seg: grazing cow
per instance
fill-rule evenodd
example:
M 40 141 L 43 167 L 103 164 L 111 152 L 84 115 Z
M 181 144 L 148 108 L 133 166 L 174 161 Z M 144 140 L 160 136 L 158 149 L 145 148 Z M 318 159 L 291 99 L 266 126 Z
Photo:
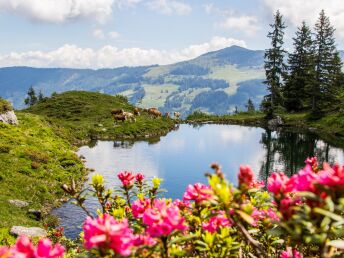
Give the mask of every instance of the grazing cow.
M 136 122 L 136 119 L 133 113 L 128 112 L 124 112 L 123 115 L 127 118 L 125 119 L 132 122 Z
M 165 118 L 170 118 L 170 112 L 166 112 L 164 115 Z
M 174 112 L 174 118 L 177 120 L 179 120 L 181 115 L 179 112 Z
M 136 107 L 134 110 L 134 115 L 139 116 L 140 116 L 140 112 L 139 108 Z
M 119 115 L 124 113 L 124 110 L 122 109 L 112 109 L 111 112 L 112 115 Z
M 162 113 L 156 108 L 149 108 L 148 111 L 148 113 L 154 117 L 154 118 L 161 117 L 162 115 Z
M 127 119 L 126 115 L 122 114 L 115 114 L 114 117 L 115 122 L 120 121 L 124 122 L 124 121 L 128 120 Z

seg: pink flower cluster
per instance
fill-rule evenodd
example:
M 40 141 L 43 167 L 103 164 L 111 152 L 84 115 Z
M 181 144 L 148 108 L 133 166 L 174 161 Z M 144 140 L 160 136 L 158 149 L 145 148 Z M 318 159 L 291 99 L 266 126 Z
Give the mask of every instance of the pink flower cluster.
M 210 187 L 200 183 L 197 183 L 193 185 L 188 185 L 188 186 L 184 194 L 183 199 L 186 201 L 195 201 L 196 203 L 200 203 L 204 201 L 208 200 L 212 198 L 212 190 Z
M 264 187 L 264 183 L 256 180 L 254 178 L 254 174 L 250 166 L 242 166 L 244 165 L 240 166 L 239 174 L 238 175 L 239 187 L 250 188 L 260 188 Z
M 309 158 L 305 161 L 306 165 L 305 168 L 301 170 L 296 174 L 289 178 L 283 173 L 273 173 L 268 179 L 268 190 L 273 193 L 275 198 L 279 203 L 279 208 L 284 218 L 288 218 L 293 214 L 292 210 L 293 206 L 301 204 L 301 200 L 299 197 L 295 198 L 290 193 L 307 191 L 312 192 L 324 199 L 326 198 L 328 194 L 324 189 L 324 187 L 329 187 L 335 190 L 335 187 L 343 187 L 344 183 L 344 167 L 337 165 L 331 167 L 325 162 L 322 170 L 318 172 L 317 158 Z M 319 204 L 313 201 L 308 201 L 308 205 L 317 205 Z
M 132 187 L 135 181 L 135 179 L 138 183 L 142 183 L 142 182 L 144 179 L 144 175 L 141 173 L 137 173 L 135 176 L 132 172 L 128 171 L 123 171 L 119 173 L 117 175 L 120 180 L 121 181 L 124 188 L 128 188 Z
M 268 219 L 270 221 L 279 221 L 280 219 L 276 213 L 272 208 L 270 208 L 267 210 L 259 210 L 255 208 L 254 209 L 254 210 L 251 215 L 251 216 L 254 220 L 254 225 L 252 226 L 257 226 L 259 221 L 263 221 L 266 219 Z
M 324 163 L 323 169 L 317 173 L 314 171 L 313 166 L 307 162 L 307 164 L 305 168 L 299 171 L 299 173 L 294 175 L 289 179 L 284 173 L 273 173 L 268 179 L 268 190 L 275 195 L 284 195 L 291 192 L 306 191 L 313 192 L 319 194 L 319 185 L 327 186 L 331 187 L 336 186 L 344 186 L 344 167 L 335 164 L 332 168 L 326 163 Z M 316 162 L 316 158 L 313 158 L 313 163 Z
M 110 249 L 112 249 L 114 252 L 123 256 L 127 256 L 131 254 L 131 249 L 134 244 L 133 242 L 134 236 L 132 231 L 129 227 L 127 220 L 118 221 L 108 214 L 104 214 L 95 219 L 87 218 L 83 226 L 84 236 L 84 244 L 85 248 L 89 250 L 93 248 L 98 248 L 104 251 Z
M 170 234 L 175 230 L 185 231 L 187 227 L 184 223 L 185 219 L 181 216 L 179 208 L 172 203 L 164 199 L 160 199 L 154 201 L 153 205 L 144 212 L 143 217 L 143 223 L 147 225 L 146 231 L 150 236 L 155 237 L 166 236 Z
M 137 218 L 142 218 L 145 212 L 150 206 L 150 199 L 146 199 L 142 200 L 138 199 L 132 203 L 132 212 L 134 217 Z
M 211 233 L 212 233 L 216 232 L 219 228 L 232 226 L 232 224 L 226 217 L 224 213 L 224 211 L 218 211 L 220 212 L 216 215 L 210 218 L 208 222 L 203 222 L 202 225 L 203 229 Z
M 24 236 L 20 236 L 17 240 L 15 245 L 10 248 L 4 247 L 0 247 L 0 257 L 3 258 L 59 258 L 63 256 L 65 249 L 59 244 L 53 245 L 49 239 L 40 239 L 36 247 L 34 246 L 29 238 Z
M 284 251 L 281 253 L 280 258 L 301 258 L 303 257 L 302 254 L 295 249 L 291 250 L 291 247 L 290 250 Z

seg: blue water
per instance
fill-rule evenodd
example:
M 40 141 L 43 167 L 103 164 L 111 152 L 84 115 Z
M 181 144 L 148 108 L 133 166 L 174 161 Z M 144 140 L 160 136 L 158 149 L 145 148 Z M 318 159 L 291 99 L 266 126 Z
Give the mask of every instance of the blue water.
M 206 125 L 199 127 L 194 127 L 190 125 L 180 125 L 179 129 L 170 133 L 154 143 L 145 141 L 129 142 L 98 141 L 94 146 L 82 146 L 77 153 L 86 157 L 86 166 L 97 171 L 88 175 L 90 179 L 95 172 L 103 175 L 108 187 L 119 185 L 117 173 L 124 170 L 143 173 L 148 178 L 156 176 L 164 179 L 162 186 L 167 190 L 166 197 L 181 198 L 187 185 L 198 182 L 206 183 L 205 172 L 210 172 L 210 164 L 214 162 L 219 163 L 228 179 L 234 183 L 237 181 L 236 177 L 240 164 L 250 165 L 260 179 L 265 180 L 271 171 L 282 171 L 287 170 L 290 175 L 303 166 L 303 160 L 308 156 L 318 155 L 319 159 L 342 163 L 344 157 L 343 151 L 319 139 L 316 135 L 281 132 L 268 132 L 260 128 L 247 127 L 232 125 Z M 80 231 L 80 227 L 86 216 L 82 210 L 69 202 L 53 212 L 61 218 L 61 225 L 65 227 L 66 236 L 75 237 Z M 85 204 L 92 210 L 96 210 L 97 202 L 91 199 Z

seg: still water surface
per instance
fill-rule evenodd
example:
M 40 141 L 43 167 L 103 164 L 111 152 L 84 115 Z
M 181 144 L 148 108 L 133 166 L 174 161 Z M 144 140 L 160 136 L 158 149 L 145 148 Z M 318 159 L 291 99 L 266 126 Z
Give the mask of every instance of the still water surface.
M 102 173 L 109 188 L 119 184 L 117 173 L 124 170 L 135 172 L 142 172 L 148 178 L 156 176 L 164 179 L 162 187 L 167 190 L 166 197 L 175 198 L 181 198 L 185 189 L 188 184 L 199 182 L 207 183 L 203 173 L 210 171 L 209 167 L 211 163 L 216 162 L 220 164 L 228 179 L 235 184 L 238 169 L 241 164 L 250 165 L 260 179 L 265 181 L 271 171 L 283 171 L 290 175 L 298 171 L 303 165 L 304 159 L 309 156 L 316 156 L 322 161 L 336 162 L 343 163 L 344 155 L 343 150 L 332 146 L 315 135 L 308 133 L 304 134 L 288 132 L 273 132 L 258 128 L 233 125 L 205 125 L 196 127 L 189 125 L 180 125 L 179 129 L 171 132 L 168 135 L 152 141 L 125 142 L 99 141 L 90 146 L 84 146 L 79 149 L 78 154 L 86 157 L 86 167 L 93 168 L 97 171 L 88 175 L 90 179 L 94 173 Z M 80 230 L 81 225 L 86 216 L 82 210 L 70 203 L 66 203 L 53 212 L 61 219 L 61 225 L 65 227 L 65 234 L 70 237 L 76 237 Z M 95 211 L 98 203 L 91 198 L 85 205 Z

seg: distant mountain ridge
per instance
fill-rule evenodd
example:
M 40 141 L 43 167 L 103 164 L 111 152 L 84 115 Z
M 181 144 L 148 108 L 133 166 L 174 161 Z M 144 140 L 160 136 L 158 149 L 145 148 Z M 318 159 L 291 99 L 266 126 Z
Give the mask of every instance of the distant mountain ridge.
M 216 51 L 206 53 L 194 59 L 169 65 L 159 65 L 132 67 L 124 67 L 109 69 L 100 69 L 96 70 L 90 69 L 48 68 L 14 67 L 0 68 L 0 96 L 11 101 L 17 109 L 24 107 L 23 101 L 29 87 L 33 86 L 37 91 L 42 90 L 44 95 L 49 95 L 55 92 L 61 92 L 73 90 L 81 90 L 101 92 L 113 95 L 120 94 L 127 96 L 132 103 L 147 107 L 157 107 L 164 112 L 178 111 L 186 114 L 198 109 L 209 112 L 221 114 L 231 112 L 237 106 L 241 109 L 245 108 L 248 98 L 251 98 L 257 108 L 266 91 L 266 87 L 262 82 L 266 76 L 263 69 L 264 59 L 264 50 L 251 50 L 237 46 L 232 46 Z M 344 50 L 339 53 L 344 59 Z

